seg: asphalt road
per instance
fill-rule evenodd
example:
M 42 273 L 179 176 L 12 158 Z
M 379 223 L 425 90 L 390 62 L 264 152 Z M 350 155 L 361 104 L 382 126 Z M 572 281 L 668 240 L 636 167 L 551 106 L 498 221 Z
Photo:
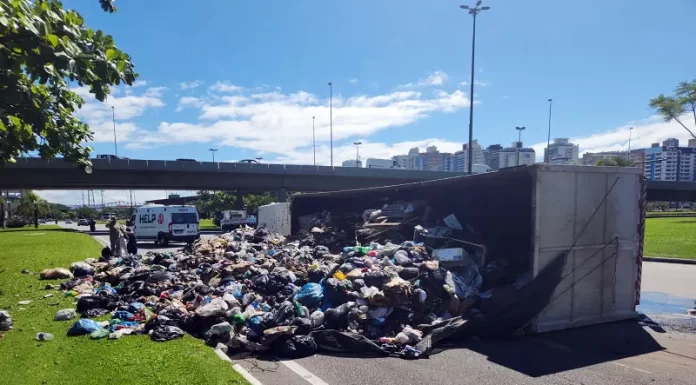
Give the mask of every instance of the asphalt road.
M 91 233 L 89 226 L 78 226 L 75 221 L 71 224 L 67 224 L 59 222 L 59 226 L 88 233 L 105 245 L 109 245 L 109 241 L 108 230 L 104 224 L 96 224 L 96 233 Z M 150 250 L 154 250 L 163 252 L 170 251 L 175 251 L 184 247 L 185 243 L 171 243 L 167 246 L 155 245 L 153 241 L 139 241 L 138 244 L 139 252 L 146 252 Z M 201 238 L 205 239 L 215 237 L 220 232 L 202 232 Z
M 612 384 L 696 384 L 696 334 L 672 332 L 642 326 L 636 322 L 630 321 L 588 327 L 527 337 L 513 337 L 500 339 L 468 341 L 456 346 L 450 346 L 427 359 L 412 361 L 393 358 L 373 358 L 328 355 L 321 354 L 293 361 L 279 361 L 272 358 L 236 358 L 239 364 L 265 385 L 359 385 L 368 384 L 399 385 L 413 384 L 434 385 L 476 384 L 580 384 L 589 385 Z M 696 286 L 693 279 L 696 275 L 696 266 L 645 262 L 643 268 L 643 293 L 662 293 L 669 296 L 696 298 Z M 95 237 L 108 241 L 108 235 L 97 233 Z M 174 250 L 178 247 L 159 248 L 159 250 Z M 149 249 L 150 245 L 142 244 L 141 249 Z M 103 224 L 96 229 L 103 230 Z

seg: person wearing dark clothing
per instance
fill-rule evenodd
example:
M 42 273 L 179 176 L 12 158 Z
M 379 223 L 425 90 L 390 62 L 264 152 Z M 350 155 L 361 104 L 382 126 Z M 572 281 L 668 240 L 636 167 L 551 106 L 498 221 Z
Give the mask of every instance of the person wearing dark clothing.
M 137 255 L 137 239 L 135 235 L 130 228 L 126 228 L 127 244 L 127 248 L 128 254 L 133 255 Z
M 91 232 L 95 232 L 96 230 L 96 221 L 94 219 L 90 219 L 90 230 Z

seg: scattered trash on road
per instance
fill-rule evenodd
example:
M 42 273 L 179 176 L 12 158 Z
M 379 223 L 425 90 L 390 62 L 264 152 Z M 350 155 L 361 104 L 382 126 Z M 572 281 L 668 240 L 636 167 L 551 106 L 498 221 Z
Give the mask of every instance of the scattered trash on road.
M 417 228 L 412 241 L 398 231 L 403 223 L 416 220 L 424 208 L 421 202 L 394 205 L 353 216 L 322 212 L 299 219 L 306 227 L 295 236 L 287 238 L 263 229 L 240 228 L 217 238 L 199 241 L 178 252 L 149 252 L 145 255 L 109 256 L 73 263 L 61 286 L 65 296 L 74 297 L 77 302 L 76 310 L 82 317 L 67 331 L 70 336 L 88 335 L 94 339 L 104 338 L 117 339 L 129 334 L 149 334 L 153 341 L 171 341 L 188 333 L 214 347 L 223 347 L 231 354 L 242 351 L 256 353 L 269 351 L 278 357 L 297 358 L 311 355 L 318 351 L 336 351 L 397 356 L 412 359 L 426 356 L 443 339 L 457 334 L 513 331 L 523 326 L 532 316 L 513 311 L 503 314 L 511 299 L 519 303 L 538 294 L 529 272 L 515 270 L 500 261 L 486 262 L 485 246 L 451 237 L 455 234 L 468 234 L 469 230 L 454 216 L 446 217 L 446 227 Z M 55 320 L 69 320 L 77 315 L 64 308 L 56 313 Z M 111 313 L 111 321 L 96 322 L 90 318 Z M 55 277 L 59 268 L 42 271 L 42 277 Z M 352 230 L 336 228 L 347 222 L 354 223 Z M 560 276 L 560 264 L 552 264 Z M 525 307 L 526 313 L 538 305 Z

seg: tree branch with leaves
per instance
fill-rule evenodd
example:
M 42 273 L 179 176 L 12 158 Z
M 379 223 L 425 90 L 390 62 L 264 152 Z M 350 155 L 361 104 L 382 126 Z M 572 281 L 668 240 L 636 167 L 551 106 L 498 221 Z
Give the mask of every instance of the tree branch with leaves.
M 6 162 L 14 162 L 17 157 L 34 152 L 44 159 L 50 159 L 60 155 L 69 161 L 82 166 L 90 165 L 89 156 L 92 150 L 86 143 L 94 138 L 88 126 L 73 115 L 85 102 L 79 95 L 69 89 L 69 83 L 86 86 L 96 99 L 103 102 L 110 93 L 110 86 L 122 84 L 132 85 L 137 77 L 130 56 L 117 48 L 112 37 L 99 30 L 94 30 L 86 26 L 81 15 L 73 10 L 65 10 L 60 2 L 55 0 L 0 0 L 0 165 Z M 110 0 L 99 0 L 102 10 L 112 13 L 117 10 Z
M 649 106 L 653 109 L 667 122 L 674 120 L 680 124 L 692 137 L 696 139 L 696 135 L 681 121 L 681 117 L 689 110 L 692 110 L 695 126 L 696 124 L 696 80 L 689 82 L 681 82 L 675 90 L 675 96 L 665 96 L 663 93 L 649 101 Z

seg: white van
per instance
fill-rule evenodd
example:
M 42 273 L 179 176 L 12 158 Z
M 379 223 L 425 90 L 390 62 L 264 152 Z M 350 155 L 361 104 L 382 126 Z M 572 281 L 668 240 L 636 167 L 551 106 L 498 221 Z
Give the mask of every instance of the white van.
M 228 232 L 234 230 L 240 226 L 248 224 L 248 214 L 246 210 L 224 210 L 221 214 L 220 225 L 222 232 Z
M 197 210 L 195 206 L 176 205 L 170 206 L 155 204 L 151 204 L 137 208 L 131 218 L 128 224 L 132 229 L 135 235 L 138 240 L 154 240 L 156 244 L 166 245 L 170 242 L 185 242 L 190 243 L 200 238 L 199 217 Z
M 392 169 L 402 169 L 399 165 L 396 160 L 390 159 L 379 159 L 371 158 L 366 160 L 366 168 Z

